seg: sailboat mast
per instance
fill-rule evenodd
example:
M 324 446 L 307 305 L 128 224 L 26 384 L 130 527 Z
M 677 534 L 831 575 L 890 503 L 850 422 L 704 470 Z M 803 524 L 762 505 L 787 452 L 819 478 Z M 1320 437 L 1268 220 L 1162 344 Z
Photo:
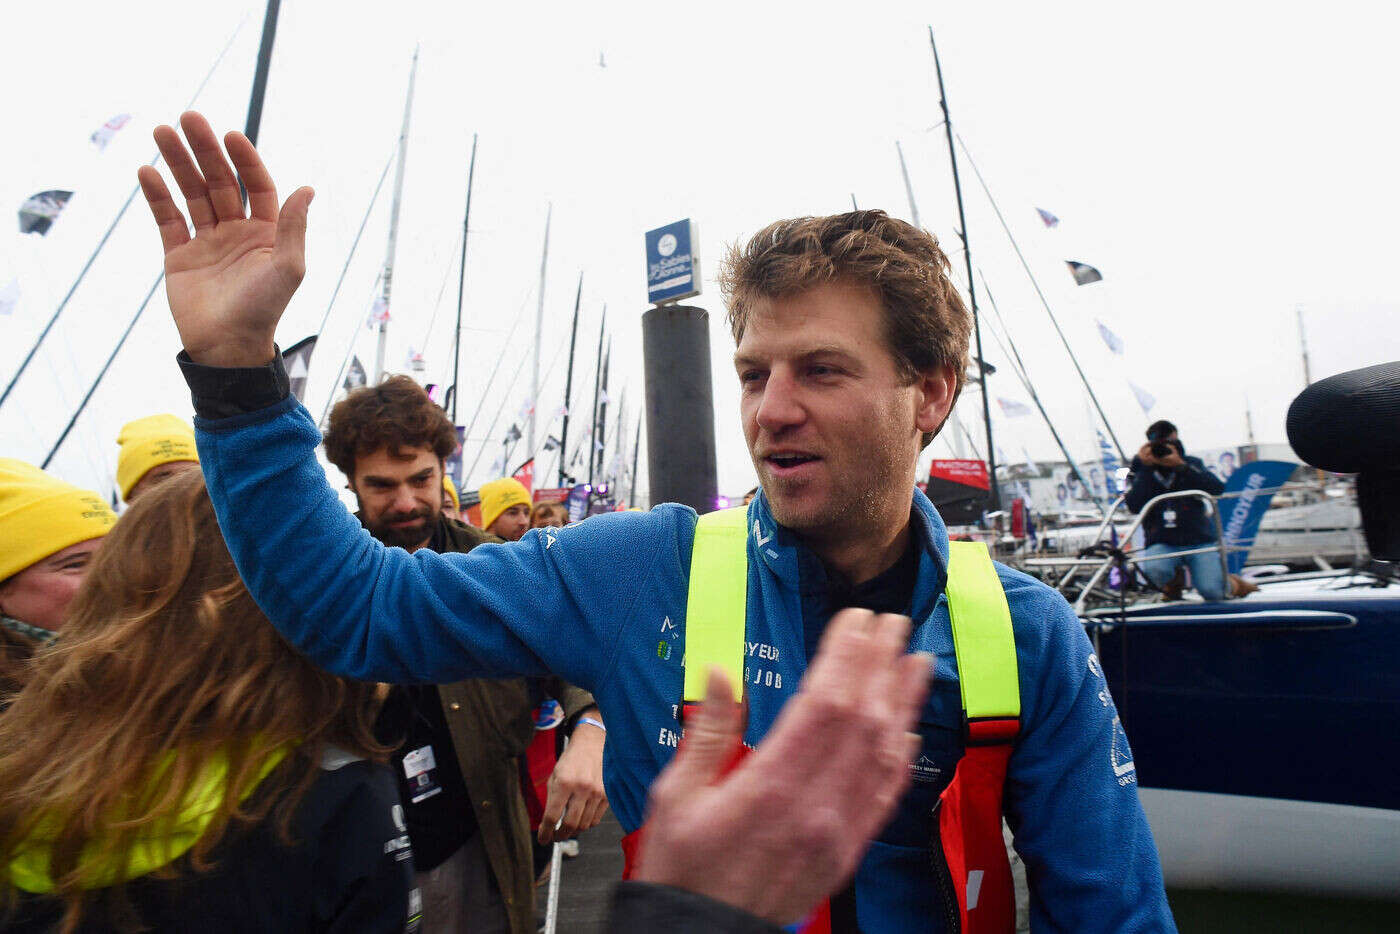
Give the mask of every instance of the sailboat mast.
M 593 449 L 600 481 L 606 483 L 605 471 L 606 427 L 611 349 L 611 341 L 609 340 L 606 354 L 603 361 L 602 384 L 602 393 L 599 403 L 596 420 L 595 443 Z
M 903 182 L 906 190 L 906 194 L 910 209 L 911 219 L 914 226 L 922 229 L 919 215 L 901 144 L 897 139 L 895 143 L 898 155 Z
M 389 320 L 393 273 L 406 160 L 408 139 L 419 51 L 415 47 L 398 147 L 398 162 L 391 210 L 388 243 L 381 281 L 380 316 L 375 368 L 371 384 L 376 385 L 383 381 L 387 344 L 387 327 Z
M 250 142 L 256 145 L 258 137 L 280 7 L 280 0 L 268 0 L 266 7 L 262 32 L 244 134 Z
M 639 413 L 636 430 L 634 444 L 628 501 L 629 506 L 636 507 L 636 500 L 635 496 L 636 490 L 642 418 Z
M 1304 323 L 1302 306 L 1298 305 L 1295 309 L 1299 335 L 1305 389 L 1312 384 L 1310 372 L 1310 362 Z
M 457 405 L 459 394 L 460 362 L 460 346 L 462 327 L 462 317 L 468 232 L 478 137 L 474 132 L 470 159 L 465 211 L 463 223 L 462 240 L 459 268 L 459 287 L 453 345 L 453 371 L 451 416 L 454 426 L 457 424 Z
M 947 139 L 959 219 L 959 232 L 966 264 L 968 295 L 972 319 L 987 446 L 986 456 L 988 468 L 992 509 L 1000 508 L 1000 493 L 996 470 L 995 453 L 980 326 L 973 274 L 973 267 L 954 142 L 952 125 L 941 68 L 933 32 L 930 25 L 929 36 L 939 88 L 940 102 Z
M 591 424 L 587 441 L 588 445 L 588 483 L 591 488 L 594 478 L 595 451 L 598 417 L 599 396 L 603 367 L 603 352 L 605 339 L 606 317 L 606 304 L 604 307 L 595 366 L 595 388 Z
M 552 203 L 548 205 L 540 271 L 534 341 L 527 435 L 528 450 L 535 450 L 536 434 L 536 413 L 538 401 L 541 343 L 545 297 L 550 226 L 552 218 Z
M 569 357 L 566 373 L 566 384 L 564 400 L 564 412 L 559 447 L 558 485 L 564 487 L 567 466 L 566 457 L 571 401 L 572 381 L 581 298 L 581 290 L 583 279 L 583 271 L 579 276 L 571 329 Z

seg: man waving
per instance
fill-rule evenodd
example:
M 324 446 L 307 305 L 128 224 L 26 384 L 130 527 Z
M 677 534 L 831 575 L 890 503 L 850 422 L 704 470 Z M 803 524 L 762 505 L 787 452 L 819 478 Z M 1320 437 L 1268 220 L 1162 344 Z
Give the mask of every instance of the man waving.
M 297 189 L 280 208 L 271 178 L 248 140 L 230 132 L 222 147 L 203 117 L 187 113 L 181 121 L 193 158 L 171 127 L 155 136 L 185 198 L 195 236 L 154 168 L 139 174 L 165 245 L 168 297 L 186 351 L 179 359 L 195 398 L 200 459 L 224 535 L 253 596 L 286 637 L 319 663 L 346 676 L 395 682 L 450 682 L 470 677 L 557 674 L 594 694 L 608 728 L 604 773 L 609 800 L 638 854 L 648 786 L 676 751 L 686 703 L 703 696 L 705 669 L 715 662 L 742 684 L 748 711 L 745 741 L 757 746 L 794 693 L 831 617 L 845 606 L 913 617 L 908 647 L 934 656 L 935 686 L 921 710 L 911 786 L 846 886 L 809 918 L 772 917 L 831 931 L 1003 931 L 1009 922 L 1011 886 L 1000 834 L 1003 813 L 1028 868 L 1033 926 L 1078 931 L 1171 931 L 1155 849 L 1138 801 L 1131 758 L 1098 662 L 1076 617 L 1055 591 L 989 560 L 981 546 L 951 543 L 939 515 L 914 485 L 916 458 L 944 423 L 962 386 L 970 321 L 947 275 L 947 260 L 931 235 L 875 210 L 776 222 L 730 255 L 725 275 L 744 434 L 763 489 L 747 509 L 704 516 L 677 505 L 598 517 L 571 528 L 530 530 L 518 543 L 483 545 L 464 555 L 410 554 L 372 541 L 340 505 L 313 456 L 318 437 L 313 421 L 291 395 L 274 339 L 275 326 L 302 278 L 309 188 Z M 902 751 L 871 747 L 871 763 L 897 761 Z M 248 189 L 251 216 L 243 216 L 237 179 Z M 847 731 L 830 742 L 861 742 Z

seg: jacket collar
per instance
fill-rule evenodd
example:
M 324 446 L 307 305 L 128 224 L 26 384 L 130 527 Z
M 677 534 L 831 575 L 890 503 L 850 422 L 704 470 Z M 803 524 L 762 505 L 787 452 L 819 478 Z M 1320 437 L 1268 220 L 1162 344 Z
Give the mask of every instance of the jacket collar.
M 793 587 L 798 586 L 800 553 L 811 555 L 810 549 L 801 542 L 796 533 L 776 522 L 767 503 L 765 494 L 761 490 L 748 508 L 749 539 L 755 551 L 772 573 Z M 921 490 L 913 488 L 911 513 L 912 531 L 920 548 L 930 559 L 937 573 L 940 592 L 947 576 L 948 540 L 947 529 L 932 503 Z

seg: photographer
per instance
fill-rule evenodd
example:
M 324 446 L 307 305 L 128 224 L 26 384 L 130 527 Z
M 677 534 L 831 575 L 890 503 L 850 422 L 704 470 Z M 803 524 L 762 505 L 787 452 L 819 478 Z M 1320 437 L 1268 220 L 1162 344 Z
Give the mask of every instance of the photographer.
M 1181 497 L 1153 506 L 1142 520 L 1146 546 L 1141 553 L 1140 570 L 1171 599 L 1179 599 L 1183 585 L 1181 568 L 1189 569 L 1192 584 L 1205 600 L 1224 600 L 1231 591 L 1218 551 L 1180 554 L 1213 545 L 1218 537 L 1212 517 L 1201 497 Z M 1224 484 L 1208 471 L 1200 459 L 1186 456 L 1174 424 L 1161 419 L 1147 428 L 1148 443 L 1142 446 L 1131 465 L 1130 486 L 1124 503 L 1135 514 L 1154 498 L 1165 493 L 1198 490 L 1218 497 L 1224 490 Z

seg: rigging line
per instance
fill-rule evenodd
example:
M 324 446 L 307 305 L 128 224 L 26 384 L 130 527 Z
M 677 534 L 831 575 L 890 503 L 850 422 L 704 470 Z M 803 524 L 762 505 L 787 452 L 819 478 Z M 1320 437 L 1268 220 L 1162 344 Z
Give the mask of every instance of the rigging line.
M 500 416 L 509 400 L 510 394 L 523 370 L 526 363 L 531 359 L 530 354 L 522 357 L 519 365 L 506 389 L 505 401 L 497 411 L 486 431 L 487 440 L 479 447 L 476 457 L 473 461 L 471 466 L 463 475 L 464 483 L 470 488 L 469 482 L 480 459 L 486 448 L 491 442 L 495 428 Z
M 93 458 L 93 452 L 99 447 L 94 430 L 90 423 L 85 423 L 84 432 L 89 442 L 83 449 L 88 465 L 99 480 L 111 481 L 111 470 L 104 464 L 99 465 Z M 74 402 L 68 395 L 64 379 L 59 374 L 59 369 L 55 364 L 56 353 L 45 354 L 43 360 L 54 382 L 54 396 L 64 410 L 69 409 Z M 63 340 L 60 346 L 67 360 L 68 372 L 75 374 L 79 372 L 79 367 L 74 355 L 71 340 Z M 42 252 L 38 253 L 35 260 L 44 282 L 52 281 Z M 46 432 L 37 428 L 29 418 L 25 408 L 21 406 L 20 411 L 24 414 L 32 430 L 32 436 L 39 440 Z M 111 482 L 103 482 L 104 489 L 111 486 Z
M 1126 461 L 1127 457 L 1075 354 L 1035 276 L 1022 252 L 984 178 L 960 134 L 955 135 L 981 187 L 1010 242 L 1017 257 L 1030 280 L 1034 289 L 1053 325 L 1092 401 L 1122 460 Z
M 359 325 L 357 324 L 351 333 L 347 348 L 335 378 L 330 387 L 327 399 L 317 423 L 318 429 L 324 430 L 325 422 L 336 396 L 337 389 L 341 386 L 341 382 L 360 335 Z M 382 269 L 377 276 L 371 289 L 372 294 L 379 289 Z
M 503 400 L 485 436 L 482 440 L 482 444 L 477 456 L 477 460 L 473 462 L 473 471 L 481 455 L 492 439 L 492 433 L 501 414 L 509 403 L 511 398 L 511 392 L 519 375 L 518 370 L 516 376 L 507 387 Z M 553 370 L 565 343 L 562 339 L 550 360 L 549 367 L 550 372 L 545 377 L 546 382 L 540 387 L 542 396 L 549 385 L 549 381 L 553 378 Z M 545 442 L 541 441 L 537 443 L 535 448 L 522 464 L 537 457 Z M 464 476 L 464 482 L 470 479 L 471 473 L 469 470 Z M 548 427 L 546 427 L 546 441 L 548 437 Z M 552 419 L 548 424 L 552 424 Z
M 94 453 L 101 448 L 94 429 L 90 423 L 84 423 L 82 434 L 86 437 L 88 443 L 82 446 L 84 458 L 96 477 L 104 482 L 104 487 L 111 487 L 111 471 L 105 462 L 100 464 L 94 458 Z M 55 382 L 57 400 L 66 408 L 72 403 L 62 391 L 63 381 L 50 355 L 46 355 L 45 363 Z M 70 372 L 77 372 L 77 366 L 71 351 L 71 344 L 65 341 L 64 345 L 69 360 Z M 41 434 L 30 420 L 36 437 Z
M 550 360 L 545 377 L 545 381 L 540 388 L 540 395 L 544 396 L 551 385 L 551 381 L 555 375 L 554 367 L 567 341 L 561 340 Z M 530 454 L 527 460 L 537 457 L 544 448 L 544 444 L 548 441 L 550 436 L 549 429 L 553 423 L 553 416 L 545 424 L 545 439 L 539 442 L 534 450 Z M 538 400 L 533 404 L 538 405 Z
M 443 376 L 432 381 L 450 389 L 453 383 L 451 361 L 444 361 L 441 365 L 435 365 L 433 372 L 435 376 L 438 371 L 443 371 Z M 463 332 L 471 332 L 483 334 L 504 334 L 513 335 L 515 329 L 483 327 L 463 327 Z M 533 286 L 527 286 L 524 290 L 524 297 L 519 300 L 517 314 L 523 311 L 526 303 L 533 294 Z M 454 399 L 457 391 L 453 390 Z M 452 272 L 449 266 L 448 275 Z
M 133 189 L 80 271 L 77 277 L 40 333 L 6 387 L 0 395 L 0 408 L 4 405 L 14 388 L 89 271 L 140 190 L 139 182 Z M 246 12 L 226 44 L 183 110 L 189 110 L 195 103 L 231 47 L 248 17 Z M 158 152 L 146 165 L 154 166 L 161 160 Z
M 448 281 L 456 263 L 451 261 L 445 269 L 439 292 L 435 301 L 430 319 L 419 346 L 426 350 L 438 314 Z M 452 252 L 456 253 L 461 242 L 461 235 L 459 234 L 452 247 Z
M 363 233 L 380 193 L 388 171 L 394 160 L 397 147 L 386 162 L 357 231 L 346 259 L 316 333 L 318 339 L 323 334 Z
M 1088 491 L 1094 489 L 1087 482 L 1076 460 L 1071 454 L 1050 418 L 1030 380 L 1023 361 L 992 295 L 984 275 L 979 266 L 978 273 L 982 279 L 983 287 L 997 323 L 1006 337 L 1006 345 L 1002 345 L 1002 340 L 995 329 L 991 329 L 994 337 L 1003 351 L 1013 362 L 1013 369 L 1038 409 L 1071 470 Z M 1106 511 L 1097 498 L 1093 498 L 1094 503 L 1102 515 Z
M 505 349 L 511 347 L 511 342 L 519 326 L 526 303 L 522 301 L 514 318 L 514 322 L 503 345 L 502 353 L 497 355 L 495 364 L 489 377 L 484 385 L 473 415 L 464 432 L 464 436 L 470 435 L 496 377 L 505 356 Z M 464 482 L 469 476 L 464 474 Z
M 68 422 L 63 431 L 48 453 L 41 465 L 41 469 L 46 469 L 85 409 L 142 315 L 156 291 L 164 280 L 165 274 L 163 269 L 152 285 L 138 309 L 85 395 L 82 401 Z

